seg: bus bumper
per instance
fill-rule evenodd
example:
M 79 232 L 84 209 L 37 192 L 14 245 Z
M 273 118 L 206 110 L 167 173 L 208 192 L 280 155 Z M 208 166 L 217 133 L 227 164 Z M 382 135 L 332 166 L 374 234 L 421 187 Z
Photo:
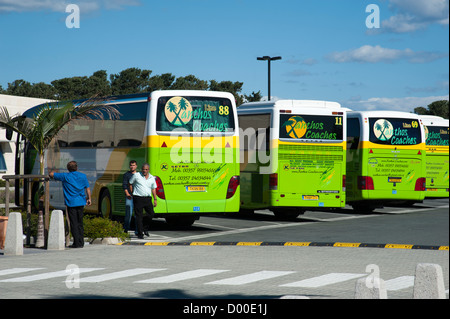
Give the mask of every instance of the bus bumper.
M 321 207 L 334 208 L 345 207 L 345 194 L 323 194 L 313 195 L 289 194 L 281 194 L 278 192 L 273 192 L 271 195 L 271 207 Z

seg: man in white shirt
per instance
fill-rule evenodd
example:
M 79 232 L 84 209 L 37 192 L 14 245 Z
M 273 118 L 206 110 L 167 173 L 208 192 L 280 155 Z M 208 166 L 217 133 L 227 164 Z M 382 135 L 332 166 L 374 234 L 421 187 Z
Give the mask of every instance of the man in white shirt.
M 156 189 L 157 187 L 155 178 L 149 173 L 149 164 L 145 163 L 142 167 L 142 172 L 136 173 L 130 178 L 129 183 L 132 187 L 133 195 L 133 202 L 135 211 L 135 215 L 137 226 L 138 238 L 143 240 L 143 233 L 145 233 L 148 237 L 149 235 L 147 231 L 144 232 L 143 219 L 144 217 L 143 212 L 144 209 L 151 219 L 154 214 L 153 207 L 156 207 L 157 205 Z M 153 196 L 153 206 L 152 204 L 152 194 Z

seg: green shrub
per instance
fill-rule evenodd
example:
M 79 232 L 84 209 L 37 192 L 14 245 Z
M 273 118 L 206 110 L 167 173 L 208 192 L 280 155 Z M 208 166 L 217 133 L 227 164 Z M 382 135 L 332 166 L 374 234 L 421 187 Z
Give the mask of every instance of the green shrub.
M 123 227 L 121 223 L 104 218 L 100 217 L 92 217 L 87 215 L 83 217 L 84 229 L 84 236 L 92 240 L 99 238 L 100 239 L 110 237 L 117 237 L 123 241 L 125 240 L 130 236 L 124 232 Z

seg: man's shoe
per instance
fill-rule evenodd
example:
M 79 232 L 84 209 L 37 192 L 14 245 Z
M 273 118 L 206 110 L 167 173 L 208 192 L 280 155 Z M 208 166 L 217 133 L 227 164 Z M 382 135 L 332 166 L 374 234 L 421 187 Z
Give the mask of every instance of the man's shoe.
M 148 231 L 144 231 L 145 236 L 149 237 L 150 236 Z
M 144 239 L 144 236 L 142 235 L 138 235 L 137 238 L 140 239 Z

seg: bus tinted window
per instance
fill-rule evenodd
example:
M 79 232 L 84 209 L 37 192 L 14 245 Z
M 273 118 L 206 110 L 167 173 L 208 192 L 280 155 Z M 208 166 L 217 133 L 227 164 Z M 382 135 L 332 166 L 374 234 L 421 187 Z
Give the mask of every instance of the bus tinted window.
M 234 114 L 231 101 L 225 98 L 203 97 L 163 97 L 158 100 L 157 120 L 156 127 L 157 131 L 170 132 L 178 129 L 185 130 L 189 132 L 234 132 L 235 128 L 234 118 Z
M 330 116 L 307 115 L 280 114 L 280 138 L 291 139 L 325 140 L 343 140 L 343 123 L 344 119 L 342 115 Z
M 348 118 L 347 121 L 347 148 L 350 149 L 357 149 L 360 141 L 360 136 L 361 132 L 360 125 L 360 120 L 357 118 Z
M 369 123 L 369 128 L 370 132 L 369 141 L 377 144 L 390 145 L 416 145 L 422 143 L 421 132 L 419 121 L 417 119 L 397 118 L 370 118 Z
M 114 122 L 114 145 L 118 147 L 137 147 L 141 145 L 143 140 L 146 123 L 147 113 L 149 102 L 139 102 L 141 103 L 120 104 L 116 105 L 121 114 L 120 119 Z M 107 126 L 107 123 L 103 124 Z
M 145 129 L 148 104 L 146 101 L 141 103 L 135 103 L 113 104 L 121 114 L 118 120 L 75 120 L 64 127 L 59 133 L 57 137 L 59 147 L 79 148 L 120 147 L 136 147 L 141 146 Z M 109 118 L 106 114 L 104 118 Z
M 426 138 L 426 145 L 443 146 L 449 146 L 449 128 L 447 127 L 425 126 Z

